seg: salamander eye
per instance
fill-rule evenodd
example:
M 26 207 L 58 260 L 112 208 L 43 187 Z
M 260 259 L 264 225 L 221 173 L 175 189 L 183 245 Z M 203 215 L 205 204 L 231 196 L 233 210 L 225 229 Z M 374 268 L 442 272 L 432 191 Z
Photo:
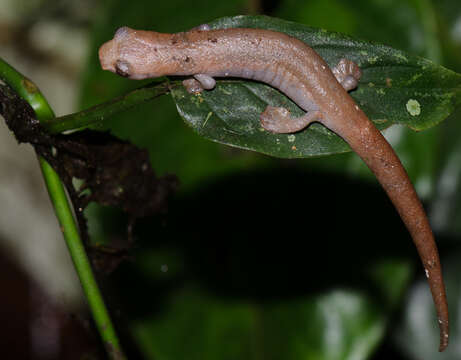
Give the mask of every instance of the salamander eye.
M 115 70 L 117 74 L 123 77 L 129 77 L 130 75 L 130 67 L 128 62 L 121 60 L 117 60 L 115 66 Z
M 127 35 L 128 35 L 131 29 L 128 27 L 125 26 L 120 28 L 115 32 L 114 37 L 116 39 L 121 39 Z

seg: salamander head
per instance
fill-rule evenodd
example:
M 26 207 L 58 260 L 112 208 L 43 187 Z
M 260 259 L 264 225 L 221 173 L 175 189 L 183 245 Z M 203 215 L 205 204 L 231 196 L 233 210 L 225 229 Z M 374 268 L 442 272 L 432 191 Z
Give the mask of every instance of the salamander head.
M 168 62 L 165 61 L 165 52 L 168 41 L 168 35 L 166 34 L 135 30 L 128 27 L 122 27 L 117 30 L 113 39 L 103 44 L 99 50 L 99 58 L 102 68 L 118 74 L 118 75 L 132 79 L 141 79 L 157 77 L 168 74 Z

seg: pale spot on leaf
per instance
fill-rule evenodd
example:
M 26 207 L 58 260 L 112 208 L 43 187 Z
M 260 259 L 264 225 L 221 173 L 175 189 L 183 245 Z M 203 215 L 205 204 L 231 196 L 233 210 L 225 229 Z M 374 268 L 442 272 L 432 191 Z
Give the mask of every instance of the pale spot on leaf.
M 406 108 L 410 115 L 412 116 L 416 116 L 420 115 L 421 111 L 421 107 L 418 101 L 413 99 L 410 99 L 406 104 Z

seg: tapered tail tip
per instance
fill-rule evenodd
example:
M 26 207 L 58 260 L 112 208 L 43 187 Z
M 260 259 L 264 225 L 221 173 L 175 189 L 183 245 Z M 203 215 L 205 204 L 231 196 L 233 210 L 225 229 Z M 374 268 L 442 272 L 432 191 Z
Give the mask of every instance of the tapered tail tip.
M 439 320 L 440 330 L 440 339 L 439 352 L 443 352 L 447 347 L 449 343 L 449 331 L 448 322 L 446 322 Z

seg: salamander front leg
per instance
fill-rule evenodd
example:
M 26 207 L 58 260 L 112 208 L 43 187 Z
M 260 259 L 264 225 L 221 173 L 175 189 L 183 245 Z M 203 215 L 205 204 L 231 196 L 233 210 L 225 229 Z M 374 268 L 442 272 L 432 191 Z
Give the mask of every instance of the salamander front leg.
M 312 122 L 320 120 L 323 118 L 323 114 L 317 110 L 309 111 L 303 116 L 296 118 L 291 118 L 289 110 L 282 107 L 267 106 L 264 112 L 260 116 L 261 126 L 266 130 L 275 133 L 292 133 L 297 132 L 305 128 Z
M 191 93 L 201 93 L 204 89 L 209 90 L 213 89 L 215 87 L 216 83 L 215 79 L 212 77 L 208 75 L 204 74 L 195 74 L 194 78 L 183 80 L 183 84 L 188 92 Z
M 208 23 L 207 25 L 206 23 L 204 24 L 202 24 L 191 29 L 191 31 L 197 30 L 198 31 L 207 31 L 211 30 L 211 28 Z

